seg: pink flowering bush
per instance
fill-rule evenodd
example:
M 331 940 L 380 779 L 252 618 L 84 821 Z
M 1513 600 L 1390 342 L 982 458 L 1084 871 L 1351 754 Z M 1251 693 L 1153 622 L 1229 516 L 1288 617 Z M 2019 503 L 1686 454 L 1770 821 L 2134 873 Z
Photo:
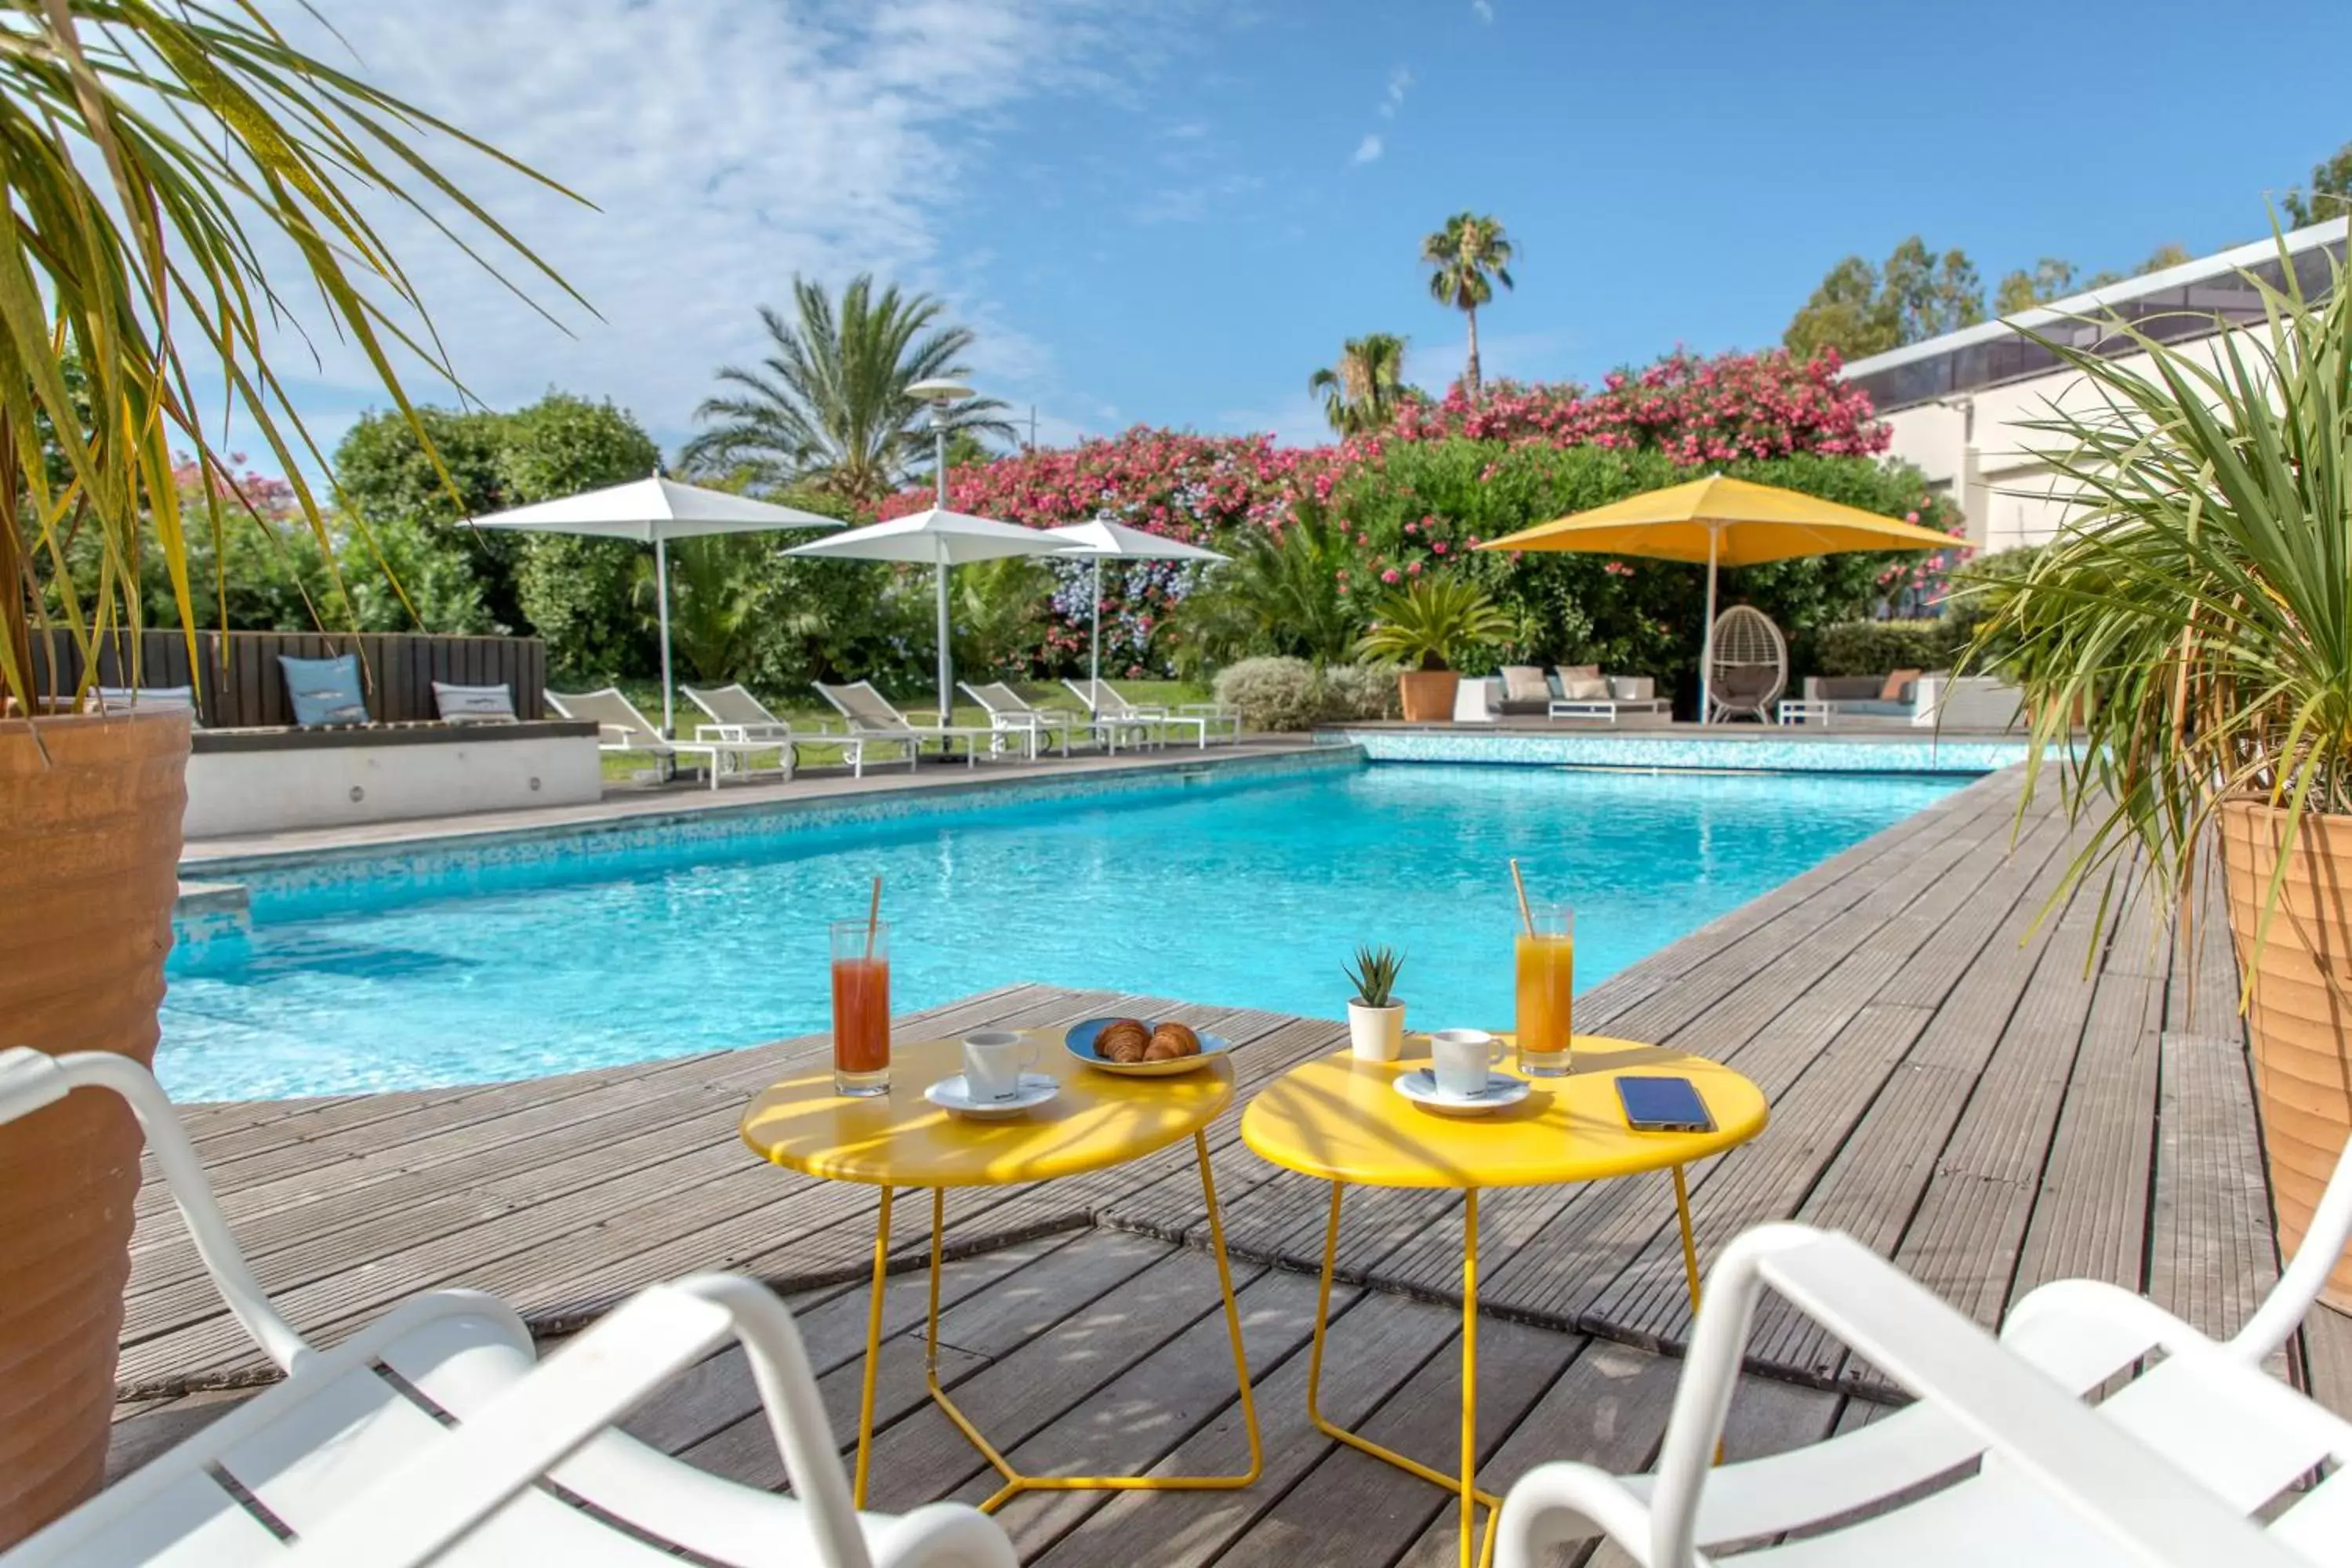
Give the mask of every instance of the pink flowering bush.
M 1141 426 L 1066 448 L 1033 450 L 950 470 L 949 501 L 956 509 L 1046 529 L 1098 518 L 1232 553 L 1255 536 L 1278 542 L 1304 510 L 1337 520 L 1336 543 L 1352 556 L 1328 568 L 1335 597 L 1349 605 L 1444 564 L 1479 574 L 1520 614 L 1528 634 L 1510 657 L 1598 659 L 1630 673 L 1668 674 L 1698 641 L 1690 569 L 1557 554 L 1512 559 L 1476 552 L 1479 542 L 1717 468 L 1889 514 L 1916 513 L 1932 525 L 1957 521 L 1909 476 L 1874 462 L 1889 440 L 1863 394 L 1840 383 L 1832 353 L 1802 362 L 1780 350 L 1703 358 L 1680 351 L 1639 372 L 1612 374 L 1601 386 L 1491 384 L 1475 404 L 1455 388 L 1443 400 L 1408 399 L 1389 428 L 1313 448 L 1284 447 L 1266 436 L 1207 437 Z M 1173 563 L 1107 563 L 1101 612 L 1106 672 L 1160 673 L 1253 651 L 1230 615 L 1182 613 L 1203 574 Z M 1869 555 L 1759 567 L 1726 582 L 1792 629 L 1862 615 L 1879 600 L 1930 595 L 1948 562 Z M 1091 595 L 1087 565 L 1055 562 L 1035 665 L 1041 673 L 1080 668 L 1085 657 Z M 878 509 L 887 518 L 931 504 L 929 489 L 909 489 Z

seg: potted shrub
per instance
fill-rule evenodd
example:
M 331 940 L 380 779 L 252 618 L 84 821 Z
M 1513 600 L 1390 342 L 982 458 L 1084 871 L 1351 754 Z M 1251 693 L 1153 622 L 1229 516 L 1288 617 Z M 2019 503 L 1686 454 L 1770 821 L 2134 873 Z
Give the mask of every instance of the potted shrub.
M 1985 595 L 1992 606 L 1969 649 L 2021 686 L 2032 719 L 2028 794 L 2054 770 L 2072 816 L 2095 824 L 2089 845 L 2070 868 L 2068 887 L 2107 876 L 2126 855 L 2141 861 L 2155 908 L 2179 910 L 2219 858 L 2241 980 L 2282 1247 L 2293 1251 L 2352 1124 L 2352 527 L 2344 479 L 2352 470 L 2352 299 L 2338 261 L 2324 304 L 2307 300 L 2287 265 L 2284 292 L 2245 274 L 2269 304 L 2268 321 L 2181 353 L 2110 321 L 2099 353 L 2043 341 L 2082 374 L 2089 394 L 2035 424 L 2054 439 L 2041 457 L 2084 501 L 2063 532 L 2022 574 Z M 2352 1310 L 2352 1260 L 2340 1260 L 2324 1299 Z M 2120 337 L 2146 360 L 2109 359 Z M 2207 343 L 2221 346 L 2217 366 L 2202 360 Z
M 1471 647 L 1504 641 L 1516 630 L 1512 618 L 1481 588 L 1461 576 L 1431 574 L 1383 597 L 1375 607 L 1376 621 L 1359 641 L 1359 653 L 1364 657 L 1394 660 L 1402 666 L 1397 678 L 1403 717 L 1409 721 L 1442 721 L 1451 719 L 1459 677 L 1451 665 Z
M 1359 947 L 1353 963 L 1344 969 L 1356 992 L 1348 1004 L 1351 1054 L 1358 1059 L 1371 1061 L 1395 1061 L 1402 1052 L 1405 1004 L 1394 996 L 1394 985 L 1403 957 L 1390 947 Z
M 426 216 L 466 203 L 453 184 L 394 139 L 450 128 L 296 50 L 245 8 L 186 8 L 145 0 L 62 0 L 15 12 L 0 68 L 0 110 L 12 152 L 4 177 L 13 220 L 0 242 L 15 288 L 0 291 L 7 363 L 0 385 L 0 1042 L 60 1053 L 99 1049 L 152 1060 L 176 881 L 190 723 L 184 710 L 92 711 L 101 649 L 121 655 L 108 679 L 136 686 L 143 570 L 168 579 L 182 626 L 195 626 L 189 534 L 266 524 L 238 510 L 233 470 L 205 434 L 230 423 L 263 439 L 289 474 L 313 447 L 269 361 L 285 300 L 320 300 L 334 337 L 361 346 L 404 410 L 386 354 L 435 353 L 415 296 L 362 213 L 403 205 Z M 140 1143 L 134 1121 L 114 1096 L 83 1093 L 0 1128 L 0 1552 L 93 1491 L 103 1475 Z M 202 479 L 185 513 L 173 469 L 183 453 Z M 304 519 L 323 547 L 331 538 L 314 496 L 297 480 Z M 50 657 L 61 646 L 78 654 L 62 679 Z M 259 258 L 301 257 L 265 276 Z

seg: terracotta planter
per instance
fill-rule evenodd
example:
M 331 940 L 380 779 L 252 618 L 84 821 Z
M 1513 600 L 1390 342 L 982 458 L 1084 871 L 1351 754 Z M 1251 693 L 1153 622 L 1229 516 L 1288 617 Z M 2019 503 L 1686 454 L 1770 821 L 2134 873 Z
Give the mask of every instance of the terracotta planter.
M 0 1041 L 53 1052 L 110 1049 L 149 1064 L 154 1053 L 181 837 L 190 721 L 184 712 L 0 722 Z M 97 1490 L 103 1476 L 141 1145 L 135 1121 L 119 1098 L 85 1091 L 0 1128 L 0 1550 Z
M 1440 721 L 1452 720 L 1459 674 L 1451 670 L 1415 670 L 1401 672 L 1398 677 L 1402 716 L 1406 721 Z
M 2300 1246 L 2313 1211 L 2352 1129 L 2352 817 L 2307 814 L 2287 855 L 2286 875 L 2259 955 L 2253 952 L 2270 883 L 2285 839 L 2285 813 L 2258 803 L 2231 802 L 2221 809 L 2221 844 L 2231 925 L 2241 972 L 2252 971 L 2250 1031 L 2265 1145 L 2283 1254 Z M 2352 1310 L 2352 1258 L 2338 1260 L 2321 1299 L 2340 1310 Z

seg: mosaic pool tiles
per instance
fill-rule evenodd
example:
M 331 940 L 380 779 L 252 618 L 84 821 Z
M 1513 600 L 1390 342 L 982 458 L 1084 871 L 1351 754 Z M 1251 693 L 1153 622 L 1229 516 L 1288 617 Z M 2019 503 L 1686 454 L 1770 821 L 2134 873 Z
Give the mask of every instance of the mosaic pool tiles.
M 1484 731 L 1349 730 L 1325 732 L 1334 742 L 1357 747 L 1373 763 L 1430 763 L 1809 773 L 1986 773 L 2024 762 L 2027 747 L 2022 741 L 1874 738 L 1864 740 L 1739 738 L 1708 739 L 1675 733 Z

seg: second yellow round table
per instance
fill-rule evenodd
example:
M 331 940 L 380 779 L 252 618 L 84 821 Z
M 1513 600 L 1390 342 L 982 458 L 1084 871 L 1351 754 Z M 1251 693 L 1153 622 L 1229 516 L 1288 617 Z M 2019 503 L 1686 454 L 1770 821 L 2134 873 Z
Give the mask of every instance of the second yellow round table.
M 1689 1291 L 1696 1311 L 1700 1284 L 1683 1167 L 1756 1137 L 1769 1118 L 1767 1101 L 1753 1082 L 1723 1065 L 1664 1047 L 1612 1037 L 1578 1036 L 1572 1041 L 1573 1070 L 1566 1076 L 1527 1078 L 1531 1091 L 1515 1106 L 1471 1117 L 1425 1110 L 1395 1089 L 1401 1075 L 1429 1066 L 1427 1037 L 1410 1037 L 1402 1060 L 1366 1062 L 1344 1051 L 1295 1067 L 1258 1093 L 1244 1111 L 1241 1131 L 1244 1143 L 1274 1164 L 1333 1184 L 1306 1394 L 1310 1420 L 1325 1435 L 1460 1494 L 1459 1558 L 1464 1568 L 1491 1554 L 1499 1500 L 1476 1487 L 1475 1412 L 1479 1189 L 1583 1183 L 1664 1169 L 1671 1170 Z M 1458 1477 L 1447 1475 L 1328 1421 L 1318 1410 L 1318 1394 L 1343 1193 L 1350 1184 L 1463 1191 L 1465 1232 L 1461 1460 Z M 1683 1077 L 1698 1091 L 1715 1124 L 1709 1131 L 1639 1131 L 1627 1125 L 1615 1081 L 1625 1074 Z M 1490 1510 L 1483 1547 L 1475 1546 L 1475 1509 L 1483 1502 Z M 1515 1051 L 1498 1069 L 1518 1075 Z

